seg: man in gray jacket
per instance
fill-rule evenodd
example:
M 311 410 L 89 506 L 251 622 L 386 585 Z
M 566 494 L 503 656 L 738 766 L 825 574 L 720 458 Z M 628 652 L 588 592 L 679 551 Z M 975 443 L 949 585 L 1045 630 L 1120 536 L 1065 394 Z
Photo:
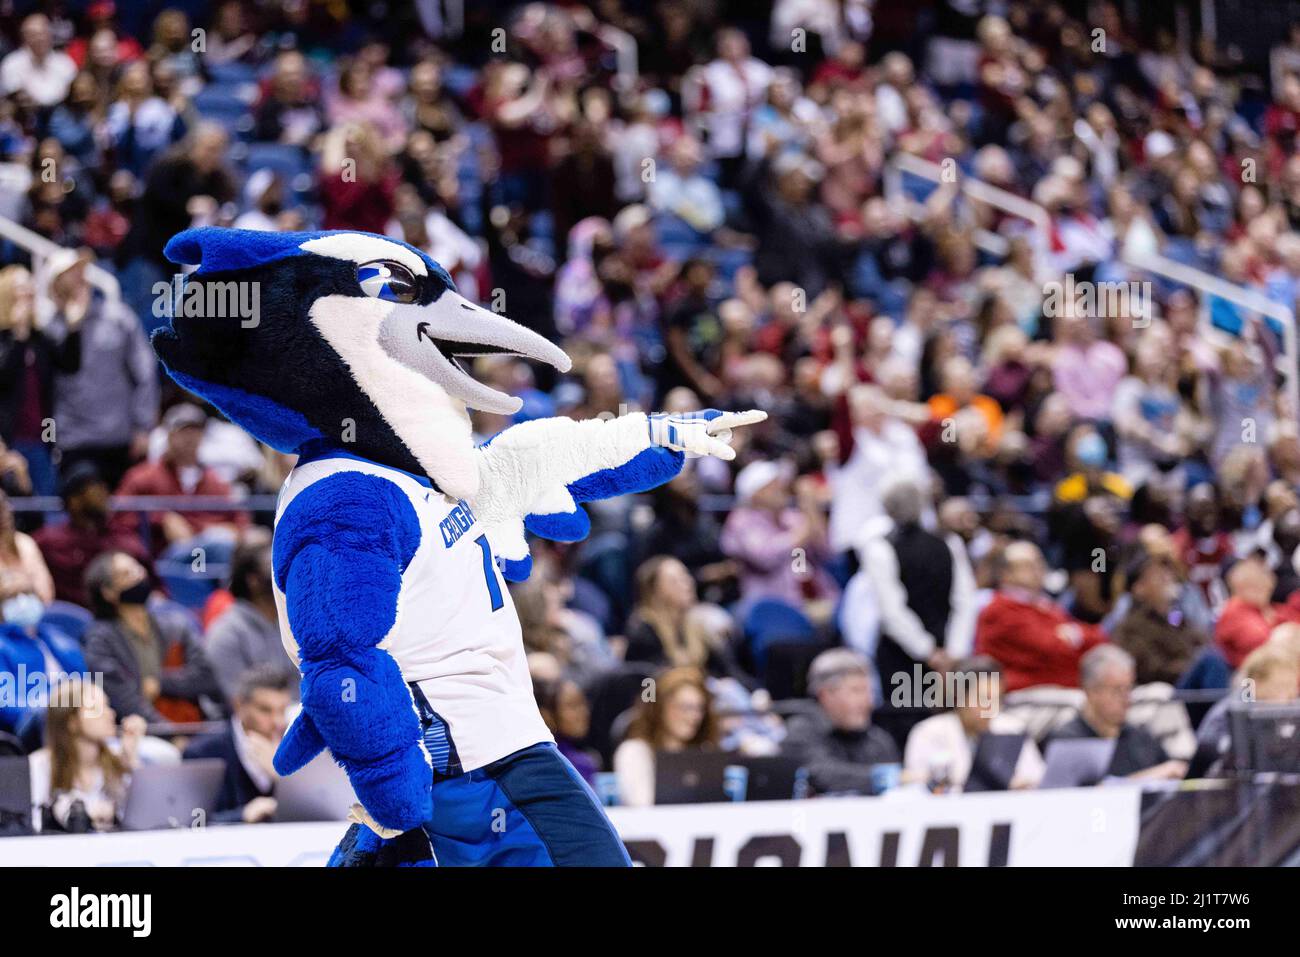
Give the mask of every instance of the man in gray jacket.
M 93 290 L 86 276 L 90 253 L 64 248 L 49 258 L 48 299 L 53 309 L 51 328 L 70 327 L 81 317 L 82 361 L 78 372 L 59 374 L 55 381 L 54 416 L 57 430 L 55 438 L 62 455 L 61 469 L 66 470 L 79 461 L 92 461 L 111 488 L 115 488 L 129 465 L 145 456 L 148 431 L 156 424 L 159 399 L 157 363 L 140 320 L 121 301 L 113 302 Z
M 817 699 L 817 710 L 790 718 L 781 753 L 799 761 L 808 771 L 810 785 L 816 793 L 873 794 L 872 770 L 874 766 L 900 763 L 898 748 L 887 733 L 871 725 L 872 695 L 868 661 L 858 653 L 846 648 L 833 648 L 818 655 L 810 666 L 808 680 L 810 693 Z

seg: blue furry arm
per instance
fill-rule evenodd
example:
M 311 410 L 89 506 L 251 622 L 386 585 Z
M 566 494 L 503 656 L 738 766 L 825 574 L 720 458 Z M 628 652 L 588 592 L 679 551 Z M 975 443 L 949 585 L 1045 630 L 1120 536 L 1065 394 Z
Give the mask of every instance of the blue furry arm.
M 395 661 L 380 645 L 395 623 L 402 576 L 421 539 L 418 520 L 408 499 L 394 484 L 376 476 L 347 472 L 325 478 L 302 491 L 282 514 L 275 531 L 273 558 L 276 581 L 286 598 L 286 612 L 301 662 L 303 712 L 277 750 L 275 765 L 280 774 L 292 773 L 326 747 L 347 773 L 358 799 L 378 824 L 403 831 L 421 825 L 431 814 L 431 771 L 420 741 L 421 729 L 410 691 Z

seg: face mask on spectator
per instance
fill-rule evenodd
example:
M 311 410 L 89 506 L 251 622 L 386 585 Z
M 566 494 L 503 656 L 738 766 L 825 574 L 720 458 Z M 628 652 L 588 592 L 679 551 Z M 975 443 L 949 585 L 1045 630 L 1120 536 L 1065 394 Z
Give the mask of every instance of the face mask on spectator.
M 1080 464 L 1086 468 L 1099 468 L 1105 465 L 1107 457 L 1107 449 L 1104 439 L 1095 434 L 1089 434 L 1081 439 L 1076 446 L 1076 456 Z
M 37 625 L 44 613 L 45 607 L 39 597 L 32 593 L 23 593 L 9 598 L 0 605 L 0 615 L 6 623 L 14 625 L 25 630 L 30 630 Z
M 149 580 L 144 578 L 119 593 L 119 604 L 144 605 L 152 589 Z

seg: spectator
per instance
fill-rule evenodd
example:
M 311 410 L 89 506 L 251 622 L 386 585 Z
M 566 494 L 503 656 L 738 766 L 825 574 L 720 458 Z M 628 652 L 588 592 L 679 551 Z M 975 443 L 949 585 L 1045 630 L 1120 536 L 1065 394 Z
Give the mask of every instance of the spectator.
M 724 525 L 721 540 L 722 551 L 741 564 L 741 600 L 748 605 L 759 598 L 778 599 L 798 608 L 808 600 L 833 600 L 838 589 L 821 566 L 828 554 L 825 519 L 810 483 L 801 480 L 793 497 L 791 489 L 791 470 L 783 464 L 759 460 L 745 467 L 736 478 L 736 505 Z
M 1056 321 L 1059 326 L 1057 354 L 1052 366 L 1055 386 L 1065 397 L 1074 416 L 1084 420 L 1103 420 L 1109 415 L 1116 389 L 1127 370 L 1127 361 L 1122 350 L 1111 342 L 1098 338 L 1094 330 L 1092 320 L 1075 312 L 1075 303 L 1068 303 L 1067 314 L 1057 317 Z
M 53 48 L 51 25 L 48 17 L 41 13 L 35 13 L 25 18 L 20 28 L 22 45 L 0 61 L 0 86 L 6 96 L 21 90 L 39 107 L 53 107 L 65 98 L 77 69 L 76 65 L 68 55 Z
M 105 104 L 98 84 L 93 74 L 83 71 L 74 78 L 67 100 L 52 112 L 48 131 L 60 144 L 68 157 L 85 169 L 96 169 L 101 163 L 100 125 L 103 121 Z
M 306 58 L 295 49 L 280 53 L 276 58 L 268 88 L 255 111 L 255 136 L 258 141 L 279 143 L 306 148 L 325 128 L 325 119 L 318 101 L 318 91 L 309 75 Z
M 74 639 L 40 624 L 46 603 L 37 593 L 27 575 L 20 571 L 0 571 L 0 672 L 14 682 L 19 693 L 0 705 L 0 730 L 12 735 L 30 751 L 39 746 L 45 715 L 43 710 L 31 696 L 43 686 L 47 690 L 66 674 L 81 674 L 87 671 L 81 645 Z
M 981 739 L 988 735 L 1015 735 L 1023 740 L 1009 780 L 1000 783 L 1012 789 L 1034 788 L 1041 780 L 1045 766 L 1036 744 L 1020 720 L 1001 712 L 1001 674 L 996 662 L 986 657 L 976 656 L 958 663 L 953 670 L 956 697 L 952 710 L 929 717 L 911 729 L 904 750 L 904 772 L 914 781 L 945 782 L 950 789 L 962 791 L 968 781 Z
M 1090 649 L 1106 640 L 1098 628 L 1075 620 L 1043 593 L 1043 586 L 1047 570 L 1041 551 L 1032 542 L 1020 541 L 1007 546 L 1003 554 L 998 591 L 977 617 L 975 651 L 992 657 L 1002 666 L 1006 691 L 1013 691 L 1037 685 L 1077 686 L 1080 660 Z
M 679 386 L 689 387 L 704 400 L 719 400 L 725 393 L 725 386 L 720 377 L 722 371 L 724 334 L 720 310 L 714 308 L 709 295 L 716 279 L 716 270 L 707 259 L 692 259 L 682 264 L 680 292 L 666 309 L 663 317 L 666 357 L 659 370 L 659 387 L 662 395 Z
M 1103 645 L 1092 649 L 1081 659 L 1079 681 L 1085 693 L 1085 701 L 1078 715 L 1049 736 L 1046 747 L 1049 758 L 1052 745 L 1058 741 L 1091 738 L 1111 739 L 1115 741 L 1115 749 L 1107 771 L 1108 776 L 1147 780 L 1179 780 L 1187 771 L 1187 762 L 1170 759 L 1163 746 L 1147 730 L 1126 722 L 1135 673 L 1133 659 L 1126 651 L 1112 645 Z
M 892 526 L 862 548 L 861 563 L 873 585 L 881 616 L 881 631 L 874 657 L 883 689 L 894 689 L 901 675 L 910 682 L 917 667 L 942 673 L 950 671 L 957 659 L 967 654 L 973 641 L 976 610 L 974 577 L 963 547 L 922 527 L 923 496 L 919 485 L 904 479 L 886 487 L 882 504 Z
M 587 783 L 594 788 L 596 784 L 596 775 L 600 768 L 598 755 L 582 746 L 590 731 L 590 708 L 585 694 L 575 681 L 563 678 L 535 682 L 534 686 L 540 712 L 549 729 L 555 738 L 557 748 L 569 761 Z
M 116 493 L 123 496 L 161 496 L 179 498 L 195 496 L 231 497 L 231 487 L 212 470 L 198 463 L 198 451 L 208 420 L 202 409 L 190 403 L 182 403 L 170 408 L 163 417 L 162 424 L 167 433 L 167 446 L 162 458 L 154 462 L 143 462 L 128 470 Z M 149 522 L 153 555 L 158 556 L 167 546 L 184 545 L 203 533 L 233 535 L 248 524 L 248 514 L 241 512 L 166 511 L 150 513 Z
M 33 804 L 41 818 L 41 831 L 85 832 L 115 830 L 123 813 L 130 776 L 139 763 L 139 746 L 146 729 L 144 718 L 133 714 L 124 716 L 119 725 L 117 715 L 97 685 L 73 676 L 53 687 L 46 719 L 46 746 L 29 756 Z
M 281 639 L 273 588 L 271 546 L 265 541 L 237 546 L 231 562 L 230 589 L 234 601 L 212 624 L 206 633 L 205 648 L 222 691 L 227 700 L 234 700 L 242 678 L 249 670 L 259 666 L 274 666 L 293 673 L 286 679 L 285 690 L 293 699 L 297 699 L 299 677 L 296 668 L 292 668 Z
M 152 579 L 152 561 L 138 534 L 123 526 L 110 522 L 108 487 L 93 464 L 85 461 L 65 469 L 60 493 L 67 521 L 61 524 L 47 524 L 35 533 L 34 540 L 50 570 L 54 588 L 54 598 L 84 607 L 91 606 L 84 585 L 84 575 L 87 564 L 96 556 L 107 551 L 125 552 L 147 569 Z
M 1266 641 L 1273 628 L 1287 612 L 1280 606 L 1274 606 L 1271 600 L 1276 581 L 1275 576 L 1262 558 L 1253 556 L 1237 562 L 1228 572 L 1227 583 L 1230 596 L 1220 612 L 1215 632 L 1215 642 L 1232 668 L 1239 668 L 1247 655 Z
M 690 667 L 712 674 L 723 674 L 731 668 L 729 649 L 708 646 L 699 630 L 689 627 L 688 618 L 698 604 L 695 582 L 688 569 L 677 559 L 667 556 L 656 556 L 641 564 L 636 573 L 637 604 L 628 622 L 625 659 L 659 666 Z
M 104 130 L 108 143 L 126 169 L 138 176 L 144 173 L 159 154 L 177 140 L 183 133 L 183 123 L 169 102 L 156 94 L 149 63 L 141 60 L 127 65 L 116 85 L 114 100 L 108 108 L 104 122 Z
M 824 175 L 824 169 L 815 161 L 799 154 L 787 154 L 772 161 L 760 162 L 746 184 L 745 199 L 757 239 L 755 262 L 759 280 L 765 286 L 790 281 L 813 298 L 833 283 L 842 281 L 844 251 L 835 233 L 833 221 L 825 208 L 815 202 L 814 188 Z
M 44 495 L 54 494 L 57 484 L 49 446 L 57 433 L 52 429 L 56 372 L 77 373 L 82 363 L 81 316 L 68 316 L 63 330 L 48 329 L 37 305 L 32 276 L 23 266 L 10 266 L 0 270 L 0 440 L 23 455 L 28 463 L 34 493 Z
M 1173 540 L 1180 561 L 1188 570 L 1189 581 L 1200 589 L 1207 604 L 1213 608 L 1222 604 L 1227 597 L 1222 578 L 1222 570 L 1233 554 L 1232 536 L 1222 527 L 1223 513 L 1218 490 L 1212 482 L 1199 482 L 1188 490 L 1184 507 L 1184 525 L 1174 533 Z
M 376 82 L 375 70 L 363 57 L 357 57 L 339 71 L 337 94 L 328 99 L 327 114 L 330 123 L 339 129 L 354 124 L 369 126 L 389 151 L 396 149 L 405 138 L 407 131 L 406 121 L 381 84 Z
M 1293 624 L 1285 624 L 1278 627 L 1268 641 L 1248 654 L 1232 679 L 1229 692 L 1211 707 L 1197 728 L 1197 759 L 1205 765 L 1205 776 L 1215 776 L 1231 765 L 1231 712 L 1235 709 L 1248 708 L 1255 703 L 1292 703 L 1300 693 L 1300 657 L 1296 654 L 1294 642 L 1288 647 L 1287 630 L 1298 628 Z
M 226 771 L 211 820 L 227 823 L 257 823 L 270 820 L 279 808 L 273 792 L 279 777 L 273 766 L 273 756 L 287 728 L 286 712 L 291 700 L 291 685 L 288 667 L 260 663 L 241 674 L 237 688 L 232 695 L 233 714 L 223 731 L 197 738 L 185 748 L 184 760 L 219 758 L 225 762 Z
M 237 0 L 228 0 L 218 5 L 214 20 L 214 27 L 209 33 L 204 54 L 205 62 L 209 65 L 217 65 L 253 61 L 261 44 L 258 35 L 249 29 L 242 4 Z
M 798 760 L 808 769 L 810 787 L 820 794 L 873 794 L 876 790 L 873 781 L 873 768 L 878 765 L 899 763 L 898 748 L 888 734 L 871 724 L 872 701 L 868 662 L 861 656 L 847 649 L 831 649 L 818 655 L 811 664 L 808 677 L 809 692 L 817 700 L 817 710 L 790 718 L 787 736 L 782 744 L 782 753 Z
M 55 589 L 53 579 L 36 541 L 30 536 L 16 528 L 13 508 L 6 493 L 0 488 L 0 574 L 15 573 L 22 575 L 41 602 L 47 603 L 55 599 Z
M 197 630 L 186 617 L 154 615 L 146 606 L 151 589 L 144 566 L 123 552 L 104 552 L 87 567 L 85 585 L 95 618 L 83 636 L 89 670 L 103 673 L 104 690 L 115 710 L 127 715 L 139 715 L 153 722 L 191 722 L 203 719 L 202 699 L 217 699 L 221 692 L 207 657 L 199 643 Z
M 637 807 L 653 805 L 655 792 L 655 754 L 662 751 L 674 752 L 715 748 L 718 740 L 717 722 L 704 676 L 698 670 L 687 667 L 677 667 L 658 673 L 649 689 L 649 697 L 643 696 L 624 738 L 615 751 L 612 761 L 622 805 Z
M 83 357 L 76 372 L 58 374 L 54 384 L 54 409 L 61 468 L 67 470 L 83 460 L 93 462 L 110 486 L 118 483 L 132 463 L 144 457 L 149 430 L 157 420 L 158 394 L 157 363 L 138 319 L 120 302 L 111 302 L 92 290 L 86 275 L 90 254 L 60 249 L 47 263 L 51 299 L 54 309 L 53 326 L 80 330 Z
M 747 126 L 754 111 L 763 103 L 773 73 L 769 66 L 751 55 L 749 41 L 740 29 L 726 28 L 717 33 L 717 58 L 702 69 L 699 79 L 701 100 L 697 105 L 701 112 L 710 153 L 722 166 L 722 183 L 734 185 L 744 160 Z
M 324 215 L 322 224 L 325 229 L 348 229 L 384 233 L 395 211 L 395 197 L 399 174 L 390 162 L 377 132 L 371 127 L 362 123 L 336 127 L 327 134 L 322 152 L 319 180 Z
M 1152 554 L 1144 549 L 1131 560 L 1124 573 L 1133 604 L 1111 633 L 1111 639 L 1134 658 L 1137 683 L 1164 682 L 1175 685 L 1208 640 L 1208 636 L 1189 623 L 1179 608 L 1180 584 L 1170 558 L 1163 554 Z
M 132 219 L 130 230 L 114 257 L 121 270 L 124 300 L 151 329 L 155 322 L 152 307 L 157 282 L 167 282 L 174 267 L 163 257 L 163 247 L 173 235 L 191 226 L 197 218 L 200 222 L 211 221 L 221 206 L 235 198 L 236 188 L 225 161 L 229 137 L 222 127 L 202 121 L 192 128 L 183 138 L 154 161 L 144 177 L 144 187 Z
M 1002 409 L 992 397 L 977 393 L 974 369 L 969 361 L 961 356 L 954 356 L 944 363 L 942 375 L 943 391 L 931 397 L 928 404 L 932 419 L 940 425 L 941 431 L 951 429 L 953 438 L 944 437 L 942 441 L 956 441 L 973 458 L 989 458 L 996 452 L 1002 436 L 1003 422 Z
M 685 135 L 680 137 L 669 147 L 666 168 L 658 171 L 649 186 L 649 203 L 656 211 L 670 213 L 701 234 L 710 235 L 723 224 L 725 213 L 720 190 L 714 182 L 700 173 L 700 166 L 703 159 L 701 146 L 692 136 Z

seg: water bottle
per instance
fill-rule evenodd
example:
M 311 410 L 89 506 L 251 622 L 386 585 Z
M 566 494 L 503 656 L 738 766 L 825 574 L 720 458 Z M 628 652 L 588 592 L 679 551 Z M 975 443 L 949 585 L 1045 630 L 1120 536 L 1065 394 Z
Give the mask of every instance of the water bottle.
M 595 776 L 595 790 L 600 803 L 604 806 L 611 807 L 619 805 L 620 797 L 617 776 L 614 772 L 598 772 Z
M 744 801 L 747 793 L 748 773 L 748 768 L 742 765 L 727 765 L 724 770 L 724 777 L 723 788 L 724 792 L 731 801 Z

